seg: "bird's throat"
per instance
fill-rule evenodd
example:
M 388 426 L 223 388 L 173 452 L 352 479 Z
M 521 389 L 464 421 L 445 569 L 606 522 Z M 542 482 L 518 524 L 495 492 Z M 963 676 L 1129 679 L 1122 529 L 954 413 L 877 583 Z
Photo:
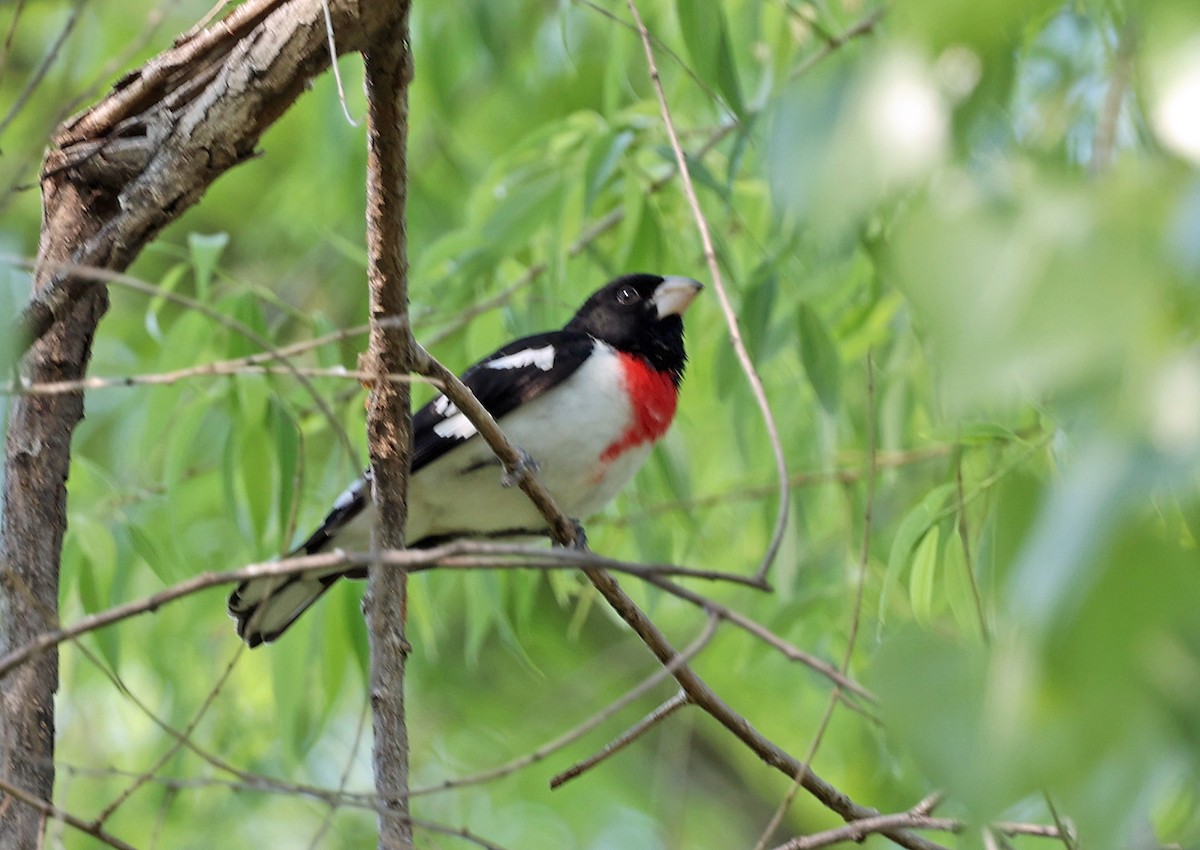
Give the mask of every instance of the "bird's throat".
M 626 391 L 631 403 L 631 421 L 620 437 L 606 448 L 601 456 L 601 461 L 606 462 L 613 460 L 629 449 L 644 443 L 656 441 L 666 433 L 672 421 L 676 408 L 678 390 L 669 372 L 656 370 L 641 357 L 621 353 L 619 357 Z

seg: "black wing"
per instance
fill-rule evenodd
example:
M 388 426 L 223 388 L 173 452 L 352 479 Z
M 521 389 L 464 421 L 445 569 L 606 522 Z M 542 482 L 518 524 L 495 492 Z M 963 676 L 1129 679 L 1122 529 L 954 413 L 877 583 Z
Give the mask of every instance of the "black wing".
M 498 420 L 526 402 L 546 392 L 574 373 L 593 351 L 595 340 L 586 333 L 560 330 L 530 336 L 510 343 L 477 363 L 462 374 L 462 379 L 492 416 Z M 439 395 L 414 415 L 414 449 L 412 469 L 414 473 L 474 436 L 476 431 L 444 396 Z M 369 467 L 363 476 L 343 491 L 322 523 L 294 552 L 315 553 L 325 548 L 341 529 L 364 509 L 371 497 Z
M 594 350 L 595 340 L 583 332 L 559 330 L 525 337 L 507 345 L 475 364 L 462 375 L 462 380 L 489 413 L 498 420 L 521 405 L 543 394 L 573 374 Z M 414 415 L 412 472 L 416 472 L 475 435 L 474 429 L 444 395 L 439 395 Z

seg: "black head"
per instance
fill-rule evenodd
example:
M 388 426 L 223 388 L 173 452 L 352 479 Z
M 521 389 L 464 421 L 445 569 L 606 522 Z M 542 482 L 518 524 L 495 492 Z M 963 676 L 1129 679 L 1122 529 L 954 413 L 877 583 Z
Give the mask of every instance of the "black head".
M 683 338 L 682 315 L 703 286 L 691 278 L 645 274 L 631 274 L 614 279 L 590 297 L 566 326 L 567 330 L 583 331 L 623 352 L 642 356 L 656 368 L 671 372 L 677 383 L 681 377 L 686 359 Z

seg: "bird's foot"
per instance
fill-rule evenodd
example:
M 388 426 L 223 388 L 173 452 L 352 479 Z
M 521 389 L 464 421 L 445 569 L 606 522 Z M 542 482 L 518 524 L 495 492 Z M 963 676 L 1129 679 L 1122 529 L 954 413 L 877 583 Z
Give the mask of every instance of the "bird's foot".
M 518 486 L 528 473 L 537 473 L 539 468 L 535 459 L 521 448 L 517 446 L 518 459 L 514 465 L 507 467 L 501 477 L 501 487 L 508 488 Z
M 568 548 L 578 551 L 587 551 L 588 547 L 587 536 L 585 528 L 579 520 L 574 518 L 568 518 L 573 534 L 573 542 Z

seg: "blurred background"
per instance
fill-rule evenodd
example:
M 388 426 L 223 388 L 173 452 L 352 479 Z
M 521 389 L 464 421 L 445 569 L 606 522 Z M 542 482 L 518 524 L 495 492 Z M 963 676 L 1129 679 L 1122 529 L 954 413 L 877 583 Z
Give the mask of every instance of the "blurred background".
M 813 759 L 813 769 L 859 802 L 893 812 L 943 788 L 941 813 L 969 824 L 948 846 L 983 847 L 982 826 L 996 820 L 1075 823 L 1082 848 L 1200 847 L 1200 464 L 1200 7 L 1194 0 L 907 2 L 886 10 L 858 0 L 640 3 L 739 322 L 778 419 L 794 496 L 770 594 L 710 584 L 696 587 L 806 651 L 839 665 L 855 632 L 847 672 L 881 698 L 860 712 L 838 703 Z M 409 214 L 412 305 L 419 339 L 457 370 L 514 336 L 560 325 L 593 288 L 627 270 L 708 276 L 632 20 L 623 2 L 414 2 Z M 218 588 L 63 646 L 56 804 L 86 819 L 135 786 L 107 821 L 109 830 L 138 847 L 373 845 L 375 814 L 294 787 L 372 792 L 360 586 L 339 586 L 275 646 L 242 652 Z M 285 552 L 365 463 L 363 391 L 353 380 L 314 379 L 331 418 L 288 376 L 237 375 L 93 390 L 75 439 L 62 584 L 65 623 L 207 571 L 233 568 Z M 657 663 L 572 573 L 444 572 L 411 582 L 409 708 L 414 787 L 431 787 L 529 755 L 655 671 Z M 362 63 L 342 58 L 349 123 L 328 73 L 261 139 L 260 156 L 230 172 L 139 258 L 130 273 L 246 325 L 282 347 L 366 322 Z M 602 765 L 551 793 L 548 778 L 601 747 L 674 692 L 665 684 L 566 748 L 504 778 L 416 798 L 415 815 L 509 848 L 751 848 L 790 786 L 699 711 L 684 710 Z M 587 528 L 591 547 L 607 556 L 753 573 L 772 534 L 777 508 L 771 447 L 711 289 L 688 312 L 689 367 L 676 426 L 633 486 Z M 9 0 L 0 22 L 0 318 L 11 319 L 26 301 L 39 227 L 38 166 L 54 129 L 204 16 L 209 0 Z M 798 758 L 809 752 L 833 689 L 829 682 L 727 624 L 694 666 L 737 711 Z M 250 355 L 260 346 L 199 310 L 114 286 L 89 373 L 115 379 Z M 680 647 L 704 628 L 696 608 L 627 579 L 623 583 Z M 802 792 L 765 846 L 838 822 Z M 297 362 L 354 368 L 362 334 L 320 345 Z M 97 841 L 55 824 L 51 846 L 92 847 Z M 419 830 L 419 847 L 472 846 L 461 837 Z M 1046 838 L 1006 838 L 1015 848 L 1055 846 Z

